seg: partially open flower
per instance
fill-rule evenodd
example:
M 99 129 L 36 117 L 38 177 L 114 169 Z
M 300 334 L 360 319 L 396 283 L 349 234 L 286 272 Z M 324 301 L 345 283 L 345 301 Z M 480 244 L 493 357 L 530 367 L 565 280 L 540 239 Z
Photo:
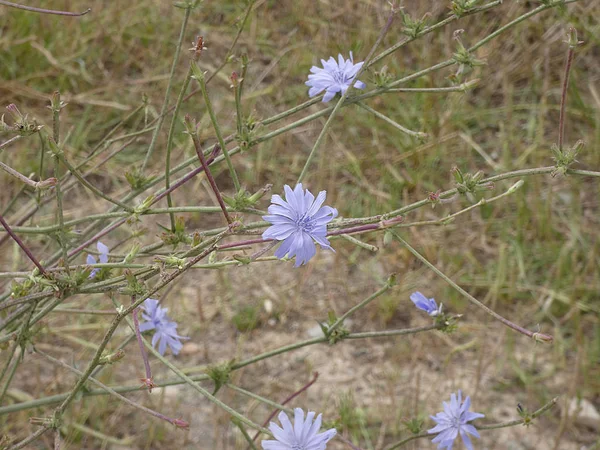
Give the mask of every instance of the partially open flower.
M 96 246 L 99 253 L 99 261 L 92 255 L 88 254 L 86 260 L 86 264 L 90 265 L 100 263 L 104 264 L 108 262 L 108 258 L 109 248 L 105 245 L 99 241 L 98 241 Z M 88 278 L 94 278 L 100 269 L 94 268 L 90 274 Z

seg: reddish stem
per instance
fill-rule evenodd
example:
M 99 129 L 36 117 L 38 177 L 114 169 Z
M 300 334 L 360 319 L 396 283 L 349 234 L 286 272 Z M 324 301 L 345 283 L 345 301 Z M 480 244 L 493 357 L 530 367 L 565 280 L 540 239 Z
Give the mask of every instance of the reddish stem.
M 21 239 L 14 233 L 8 224 L 4 219 L 2 215 L 0 215 L 0 222 L 7 232 L 15 241 L 26 254 L 31 261 L 33 262 L 43 275 L 47 275 L 47 273 L 43 266 L 40 263 L 31 252 L 25 245 Z
M 313 384 L 318 380 L 319 374 L 318 372 L 314 372 L 312 381 L 310 381 L 299 390 L 295 392 L 285 399 L 280 405 L 284 405 L 288 403 L 296 397 L 305 391 Z M 266 427 L 269 423 L 275 416 L 280 409 L 275 409 L 269 416 L 265 421 L 262 426 Z M 254 436 L 252 440 L 254 442 L 260 434 L 259 430 Z M 246 450 L 251 449 L 249 445 Z
M 147 386 L 149 392 L 151 393 L 154 386 L 152 375 L 147 353 L 143 342 L 139 326 L 138 312 L 139 308 L 133 309 L 132 315 L 136 337 L 139 345 L 142 358 L 144 362 L 146 377 L 143 381 L 145 386 Z M 132 297 L 132 302 L 135 302 L 135 297 Z
M 191 137 L 198 157 L 213 191 L 222 210 L 226 220 L 228 224 L 232 224 L 232 220 L 228 213 L 227 209 L 219 189 L 209 168 L 206 160 L 204 156 L 203 151 L 199 139 L 189 116 L 186 116 L 186 123 L 190 123 L 189 128 Z

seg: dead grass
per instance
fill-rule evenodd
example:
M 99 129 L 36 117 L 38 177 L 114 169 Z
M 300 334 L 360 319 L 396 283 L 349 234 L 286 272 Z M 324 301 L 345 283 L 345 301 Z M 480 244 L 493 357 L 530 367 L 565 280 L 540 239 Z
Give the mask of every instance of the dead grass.
M 489 424 L 515 417 L 517 402 L 532 409 L 561 394 L 560 405 L 529 429 L 521 427 L 486 432 L 478 448 L 580 450 L 597 442 L 597 432 L 565 414 L 564 404 L 578 396 L 600 408 L 600 375 L 598 181 L 589 178 L 531 177 L 517 195 L 462 216 L 446 227 L 406 229 L 405 237 L 437 266 L 484 303 L 523 326 L 541 328 L 557 337 L 554 346 L 537 345 L 489 320 L 395 244 L 386 245 L 381 234 L 364 238 L 381 249 L 374 255 L 338 239 L 335 254 L 322 253 L 302 271 L 276 261 L 234 270 L 199 271 L 184 278 L 163 298 L 184 335 L 192 338 L 176 361 L 197 375 L 208 365 L 245 357 L 308 337 L 330 309 L 340 314 L 379 288 L 389 273 L 399 273 L 399 286 L 351 319 L 351 330 L 362 331 L 423 325 L 427 321 L 410 306 L 409 293 L 420 289 L 444 303 L 445 309 L 465 315 L 457 334 L 436 333 L 308 347 L 234 372 L 233 383 L 280 402 L 319 372 L 319 380 L 294 404 L 321 411 L 346 436 L 365 449 L 381 449 L 407 432 L 401 421 L 435 412 L 453 389 L 463 388 Z M 505 171 L 552 164 L 549 148 L 556 138 L 566 26 L 575 25 L 586 44 L 577 51 L 569 96 L 567 142 L 587 141 L 577 167 L 596 171 L 600 165 L 600 6 L 594 1 L 582 1 L 561 11 L 544 12 L 481 49 L 477 55 L 488 62 L 471 76 L 482 79 L 478 87 L 467 94 L 393 94 L 371 100 L 368 104 L 409 128 L 429 132 L 432 140 L 421 144 L 352 106 L 336 122 L 308 180 L 309 184 L 328 191 L 328 201 L 346 217 L 379 214 L 420 199 L 430 191 L 453 187 L 449 169 L 456 164 L 464 171 L 484 170 L 489 175 Z M 103 134 L 148 97 L 148 117 L 159 112 L 182 12 L 162 1 L 105 2 L 94 2 L 92 15 L 74 21 L 0 8 L 0 104 L 15 103 L 48 126 L 51 118 L 44 106 L 57 88 L 69 104 L 61 118 L 68 156 L 81 161 Z M 366 54 L 386 20 L 385 3 L 372 1 L 326 2 L 277 2 L 259 1 L 235 53 L 247 52 L 250 58 L 245 109 L 262 119 L 306 99 L 305 77 L 311 65 L 332 54 L 353 50 L 357 59 Z M 226 415 L 185 387 L 173 386 L 150 395 L 139 392 L 126 395 L 166 414 L 190 420 L 190 432 L 178 431 L 104 396 L 85 397 L 72 405 L 65 419 L 63 448 L 197 448 L 244 449 L 244 440 Z M 467 46 L 538 3 L 506 2 L 494 11 L 465 19 L 402 49 L 384 62 L 389 72 L 399 77 L 449 58 L 456 48 L 451 35 L 458 27 Z M 324 121 L 317 121 L 259 145 L 234 159 L 250 191 L 272 182 L 277 187 L 294 182 Z M 81 369 L 90 356 L 107 325 L 106 318 L 49 315 L 35 339 L 36 346 Z M 186 43 L 201 33 L 209 44 L 201 62 L 209 71 L 219 65 L 232 40 L 242 4 L 208 1 L 192 17 Z M 67 392 L 76 378 L 28 353 L 9 392 L 12 402 Z M 145 133 L 99 170 L 92 181 L 116 198 L 129 191 L 123 173 L 142 162 L 151 135 Z M 233 97 L 227 76 L 240 66 L 232 63 L 212 82 L 211 93 L 227 135 L 235 130 Z M 100 380 L 110 385 L 135 385 L 143 370 L 134 345 L 129 344 L 125 361 L 102 373 Z M 40 159 L 36 141 L 27 141 L 3 151 L 2 160 L 26 173 L 37 172 Z M 1 432 L 17 440 L 34 430 L 27 418 L 49 414 L 47 407 L 0 417 Z M 73 218 L 108 208 L 79 188 L 68 193 L 66 217 Z M 224 387 L 219 398 L 260 423 L 271 410 Z M 197 179 L 173 197 L 177 205 L 214 205 L 205 181 Z M 404 10 L 417 18 L 430 11 L 432 23 L 447 16 L 445 3 L 405 1 Z M 470 204 L 464 200 L 410 213 L 409 221 L 440 218 Z M 146 230 L 145 243 L 155 241 L 167 217 L 145 217 L 132 231 Z M 195 96 L 182 109 L 205 123 L 207 144 L 213 134 L 201 98 Z M 2 270 L 24 269 L 27 265 L 13 243 L 5 243 Z M 219 217 L 184 213 L 189 231 L 218 226 Z M 259 326 L 250 332 L 239 332 L 234 325 L 236 314 L 243 314 L 255 307 Z M 98 295 L 71 299 L 73 307 L 110 309 L 110 299 Z M 415 81 L 410 87 L 448 86 L 448 70 Z M 180 126 L 172 161 L 179 162 L 193 154 Z M 50 255 L 57 247 L 53 239 L 28 237 L 27 241 L 40 255 Z M 0 204 L 5 205 L 21 188 L 3 175 Z M 158 175 L 163 169 L 165 130 L 154 156 L 151 170 Z M 53 203 L 49 203 L 32 223 L 53 223 Z M 124 125 L 119 135 L 144 128 L 141 114 Z M 402 39 L 399 20 L 383 42 L 386 47 Z M 224 166 L 215 175 L 222 190 L 232 192 Z M 109 238 L 111 248 L 132 233 L 124 227 Z M 73 2 L 55 0 L 53 7 L 74 9 Z M 170 376 L 155 362 L 155 380 Z M 435 447 L 426 441 L 416 441 L 410 449 Z M 33 448 L 52 448 L 49 435 Z M 512 185 L 511 180 L 496 185 L 496 193 Z M 177 69 L 181 81 L 187 67 L 183 60 Z M 114 342 L 127 336 L 124 328 Z

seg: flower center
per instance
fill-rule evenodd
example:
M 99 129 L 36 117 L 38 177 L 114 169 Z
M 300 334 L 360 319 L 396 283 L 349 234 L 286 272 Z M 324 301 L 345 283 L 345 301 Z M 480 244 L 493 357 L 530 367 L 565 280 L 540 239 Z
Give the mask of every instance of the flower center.
M 453 428 L 460 429 L 460 428 L 462 424 L 460 416 L 453 416 L 451 421 L 452 423 Z
M 351 81 L 341 69 L 337 69 L 332 73 L 332 77 L 333 77 L 336 83 L 343 85 L 347 84 Z
M 305 213 L 296 220 L 296 224 L 298 228 L 299 228 L 303 231 L 309 233 L 313 231 L 314 227 L 314 223 L 312 219 L 313 218 L 309 216 Z

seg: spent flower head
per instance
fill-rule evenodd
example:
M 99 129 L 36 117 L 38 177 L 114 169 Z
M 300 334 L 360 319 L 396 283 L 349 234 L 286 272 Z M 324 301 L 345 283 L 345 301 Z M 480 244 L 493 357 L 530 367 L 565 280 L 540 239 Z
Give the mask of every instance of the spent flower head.
M 364 63 L 364 61 L 354 64 L 352 52 L 350 52 L 350 58 L 346 60 L 339 53 L 337 62 L 332 56 L 326 61 L 322 59 L 321 61 L 323 68 L 314 66 L 310 69 L 311 73 L 308 77 L 308 81 L 305 84 L 310 87 L 308 95 L 313 97 L 326 90 L 322 102 L 329 102 L 339 91 L 343 95 L 350 86 L 354 83 L 354 88 L 363 89 L 367 86 L 361 81 L 353 81 Z
M 442 303 L 438 307 L 436 302 L 434 298 L 428 298 L 421 293 L 417 291 L 410 295 L 410 298 L 417 308 L 422 310 L 432 317 L 435 317 L 441 314 L 442 310 Z
M 315 255 L 316 251 L 315 240 L 322 248 L 333 250 L 327 238 L 327 224 L 338 215 L 337 209 L 322 205 L 326 197 L 326 191 L 320 191 L 316 199 L 308 189 L 304 190 L 301 182 L 292 190 L 289 185 L 284 185 L 285 199 L 276 194 L 271 197 L 271 204 L 268 209 L 269 214 L 262 218 L 272 224 L 262 235 L 263 239 L 275 239 L 283 242 L 275 252 L 275 256 L 279 258 L 296 256 L 296 267 L 305 263 Z
M 158 352 L 163 356 L 166 351 L 167 345 L 170 347 L 173 354 L 177 355 L 183 346 L 180 340 L 189 338 L 177 335 L 177 323 L 171 320 L 167 315 L 168 308 L 163 308 L 159 306 L 159 301 L 154 299 L 149 298 L 144 301 L 143 306 L 144 311 L 141 316 L 146 321 L 139 326 L 141 333 L 150 330 L 155 330 L 152 340 L 152 346 L 156 346 L 157 341 L 159 343 L 158 348 Z
M 108 262 L 108 257 L 109 249 L 106 245 L 99 241 L 98 241 L 96 246 L 99 253 L 98 261 L 92 254 L 88 254 L 86 260 L 86 264 L 90 265 L 98 263 L 98 262 L 104 264 Z M 95 268 L 90 272 L 89 278 L 94 278 L 100 269 Z
M 322 415 L 320 414 L 314 420 L 315 412 L 308 412 L 305 419 L 303 410 L 299 408 L 294 408 L 294 423 L 293 425 L 284 411 L 280 412 L 278 418 L 282 426 L 282 428 L 273 422 L 270 423 L 269 428 L 276 440 L 266 440 L 262 441 L 262 448 L 265 450 L 325 450 L 327 442 L 331 440 L 336 434 L 336 429 L 334 428 L 318 433 L 321 427 Z
M 431 441 L 434 443 L 439 443 L 438 449 L 443 449 L 452 450 L 454 441 L 459 434 L 468 450 L 474 450 L 468 434 L 481 438 L 475 427 L 468 422 L 485 416 L 482 414 L 468 411 L 471 403 L 469 395 L 462 403 L 462 393 L 459 389 L 458 394 L 452 393 L 450 403 L 443 402 L 444 411 L 439 413 L 435 416 L 429 416 L 438 424 L 433 428 L 428 430 L 428 434 L 439 434 Z

